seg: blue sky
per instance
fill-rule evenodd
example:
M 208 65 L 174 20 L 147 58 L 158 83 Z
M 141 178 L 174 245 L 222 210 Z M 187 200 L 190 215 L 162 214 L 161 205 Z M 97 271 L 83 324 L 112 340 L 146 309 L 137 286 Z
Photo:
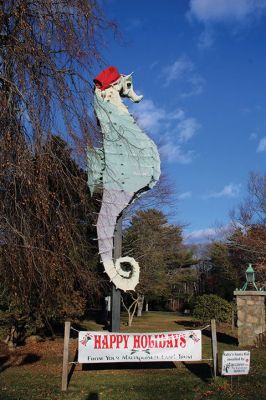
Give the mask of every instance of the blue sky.
M 176 213 L 171 222 L 181 221 L 189 224 L 184 232 L 196 242 L 211 236 L 217 225 L 229 223 L 229 211 L 244 199 L 250 171 L 265 173 L 266 139 L 266 0 L 181 0 L 151 1 L 105 0 L 104 8 L 108 17 L 116 20 L 122 35 L 122 40 L 115 40 L 112 35 L 105 36 L 104 57 L 107 65 L 115 65 L 124 74 L 134 71 L 134 89 L 145 96 L 142 102 L 131 107 L 142 125 L 159 146 L 162 160 L 162 168 L 173 183 L 176 194 Z

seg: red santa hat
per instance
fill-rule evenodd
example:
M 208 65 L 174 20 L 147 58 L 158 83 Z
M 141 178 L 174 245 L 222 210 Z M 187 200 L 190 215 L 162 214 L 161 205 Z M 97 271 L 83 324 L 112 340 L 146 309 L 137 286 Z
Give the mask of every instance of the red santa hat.
M 104 90 L 111 86 L 111 84 L 118 80 L 120 78 L 121 74 L 119 74 L 117 67 L 111 66 L 104 70 L 99 74 L 98 74 L 94 80 L 95 86 L 101 90 Z

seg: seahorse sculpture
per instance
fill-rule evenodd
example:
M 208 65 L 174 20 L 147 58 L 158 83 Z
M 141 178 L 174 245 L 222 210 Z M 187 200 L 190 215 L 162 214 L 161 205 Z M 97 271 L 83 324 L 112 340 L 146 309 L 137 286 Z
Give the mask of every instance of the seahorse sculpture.
M 102 189 L 102 202 L 97 222 L 97 236 L 100 256 L 106 273 L 117 288 L 125 291 L 134 290 L 139 281 L 139 265 L 132 257 L 121 257 L 114 261 L 113 256 L 113 240 L 116 223 L 123 210 L 138 197 L 155 185 L 160 175 L 160 160 L 157 148 L 154 143 L 137 124 L 127 107 L 123 103 L 122 98 L 127 97 L 137 104 L 144 96 L 139 96 L 133 91 L 132 75 L 121 75 L 115 67 L 109 67 L 100 73 L 95 79 L 94 107 L 98 121 L 100 125 L 103 138 L 103 146 L 99 148 L 87 148 L 88 184 L 92 195 L 97 188 Z M 125 271 L 122 267 L 123 262 L 131 265 L 131 271 Z

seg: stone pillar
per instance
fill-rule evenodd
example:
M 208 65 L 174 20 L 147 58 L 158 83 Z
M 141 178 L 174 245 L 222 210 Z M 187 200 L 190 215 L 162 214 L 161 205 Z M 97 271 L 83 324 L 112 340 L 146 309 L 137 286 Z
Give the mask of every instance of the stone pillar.
M 265 304 L 264 300 L 266 295 L 266 291 L 235 291 L 234 294 L 236 296 L 237 308 L 238 342 L 239 346 L 253 346 L 257 344 L 257 339 L 259 334 L 264 333 L 266 329 L 265 322 Z

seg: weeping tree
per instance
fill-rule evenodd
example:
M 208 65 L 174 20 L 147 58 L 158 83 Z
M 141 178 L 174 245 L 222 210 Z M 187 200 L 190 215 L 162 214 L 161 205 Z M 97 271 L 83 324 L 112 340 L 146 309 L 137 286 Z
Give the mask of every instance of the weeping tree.
M 99 280 L 96 274 L 96 248 L 88 239 L 91 235 L 92 214 L 94 206 L 88 196 L 85 173 L 81 170 L 83 149 L 97 139 L 97 133 L 90 115 L 91 88 L 88 79 L 96 62 L 100 62 L 99 47 L 103 30 L 112 26 L 104 17 L 95 0 L 4 0 L 0 6 L 0 210 L 0 307 L 9 317 L 12 333 L 20 321 L 32 322 L 34 326 L 50 326 L 54 320 L 71 315 L 80 315 L 84 310 L 86 298 L 93 298 L 99 289 Z

